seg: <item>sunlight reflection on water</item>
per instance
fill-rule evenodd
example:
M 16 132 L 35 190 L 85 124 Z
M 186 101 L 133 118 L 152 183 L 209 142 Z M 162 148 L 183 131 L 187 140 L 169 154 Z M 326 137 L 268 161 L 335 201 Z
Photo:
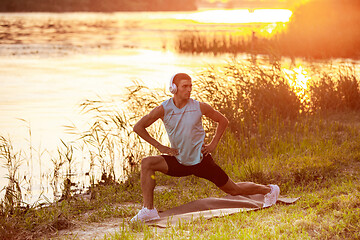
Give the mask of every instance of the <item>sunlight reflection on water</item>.
M 292 11 L 285 9 L 258 9 L 251 13 L 248 9 L 237 9 L 235 10 L 209 10 L 201 11 L 190 14 L 182 15 L 180 14 L 175 17 L 181 19 L 187 19 L 207 23 L 252 23 L 259 22 L 263 23 L 284 22 L 288 22 L 292 14 Z

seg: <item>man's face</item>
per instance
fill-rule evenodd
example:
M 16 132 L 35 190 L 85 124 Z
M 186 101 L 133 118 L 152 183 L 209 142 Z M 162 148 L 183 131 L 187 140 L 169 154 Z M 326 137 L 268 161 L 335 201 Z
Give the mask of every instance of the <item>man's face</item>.
M 192 88 L 192 81 L 190 80 L 180 80 L 177 87 L 177 93 L 176 93 L 180 98 L 185 99 L 189 99 L 191 94 Z

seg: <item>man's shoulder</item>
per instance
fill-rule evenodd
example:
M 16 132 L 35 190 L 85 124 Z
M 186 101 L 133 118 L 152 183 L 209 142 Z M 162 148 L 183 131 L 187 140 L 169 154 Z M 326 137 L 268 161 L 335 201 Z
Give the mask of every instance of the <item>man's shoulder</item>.
M 151 117 L 158 118 L 162 118 L 164 114 L 164 109 L 162 105 L 158 105 L 160 106 L 157 106 L 153 109 L 152 109 L 148 115 Z
M 213 108 L 210 104 L 203 102 L 199 102 L 200 109 L 203 115 L 207 114 L 208 112 L 213 110 Z
M 168 102 L 173 98 L 169 98 L 165 100 L 160 104 L 163 104 Z
M 192 98 L 190 98 L 189 101 L 190 102 L 198 104 L 202 104 L 204 103 L 198 100 L 196 100 Z
M 163 106 L 162 107 L 169 105 L 171 102 L 171 98 L 168 99 L 163 101 L 159 106 Z

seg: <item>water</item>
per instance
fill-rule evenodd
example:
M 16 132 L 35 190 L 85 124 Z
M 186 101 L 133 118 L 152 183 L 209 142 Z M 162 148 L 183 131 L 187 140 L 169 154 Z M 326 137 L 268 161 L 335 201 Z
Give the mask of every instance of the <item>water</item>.
M 249 27 L 240 28 L 244 24 L 218 23 L 195 23 L 190 19 L 209 20 L 214 11 L 207 15 L 207 10 L 198 12 L 122 13 L 107 14 L 95 13 L 67 13 L 63 14 L 41 13 L 1 14 L 0 69 L 1 78 L 0 101 L 0 135 L 11 135 L 15 144 L 24 147 L 24 137 L 27 130 L 24 123 L 17 118 L 25 119 L 31 126 L 33 142 L 36 146 L 41 145 L 48 150 L 56 146 L 60 138 L 68 137 L 63 132 L 62 125 L 83 120 L 76 106 L 85 99 L 92 99 L 98 96 L 111 96 L 121 94 L 123 87 L 131 84 L 132 80 L 139 79 L 154 87 L 165 86 L 172 73 L 182 71 L 195 73 L 208 64 L 216 64 L 222 62 L 223 58 L 208 56 L 200 56 L 179 55 L 174 52 L 174 39 L 185 29 L 195 29 L 201 31 L 249 31 Z M 267 30 L 271 24 L 254 24 L 251 28 Z M 251 16 L 245 9 L 244 16 Z M 230 11 L 237 15 L 238 11 Z M 239 18 L 240 23 L 245 19 Z
M 121 96 L 125 87 L 131 85 L 133 80 L 140 80 L 150 87 L 166 87 L 171 76 L 177 72 L 186 72 L 193 75 L 210 65 L 221 65 L 227 61 L 226 56 L 201 55 L 197 56 L 176 54 L 174 41 L 183 30 L 196 30 L 206 32 L 214 31 L 221 32 L 225 31 L 247 34 L 254 30 L 260 34 L 270 34 L 278 22 L 283 23 L 288 21 L 292 13 L 288 10 L 269 10 L 250 13 L 246 10 L 215 10 L 210 11 L 184 12 L 163 12 L 149 13 L 145 12 L 117 13 L 28 13 L 0 14 L 0 135 L 11 138 L 16 151 L 23 151 L 25 157 L 20 177 L 27 175 L 34 176 L 29 202 L 37 198 L 41 191 L 51 192 L 43 181 L 43 176 L 51 172 L 52 165 L 50 159 L 56 156 L 57 147 L 61 144 L 60 140 L 69 141 L 74 137 L 64 132 L 64 125 L 74 124 L 78 126 L 86 125 L 88 118 L 80 113 L 79 104 L 86 99 L 111 98 Z M 0 168 L 0 189 L 7 184 L 5 168 Z M 85 171 L 87 163 L 79 162 L 80 173 Z M 29 163 L 29 146 L 32 146 L 33 161 Z M 26 186 L 26 181 L 21 182 Z

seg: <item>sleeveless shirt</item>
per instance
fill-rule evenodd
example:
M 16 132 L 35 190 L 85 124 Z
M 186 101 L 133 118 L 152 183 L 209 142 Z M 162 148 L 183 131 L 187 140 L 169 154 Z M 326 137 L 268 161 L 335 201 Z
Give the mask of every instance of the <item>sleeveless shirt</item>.
M 205 138 L 205 132 L 202 125 L 202 114 L 199 102 L 190 98 L 185 106 L 180 109 L 175 106 L 172 97 L 162 103 L 164 110 L 164 115 L 163 120 L 171 145 L 171 147 L 179 150 L 179 154 L 175 156 L 179 163 L 185 165 L 194 165 L 200 163 L 203 157 L 201 151 L 202 146 Z

